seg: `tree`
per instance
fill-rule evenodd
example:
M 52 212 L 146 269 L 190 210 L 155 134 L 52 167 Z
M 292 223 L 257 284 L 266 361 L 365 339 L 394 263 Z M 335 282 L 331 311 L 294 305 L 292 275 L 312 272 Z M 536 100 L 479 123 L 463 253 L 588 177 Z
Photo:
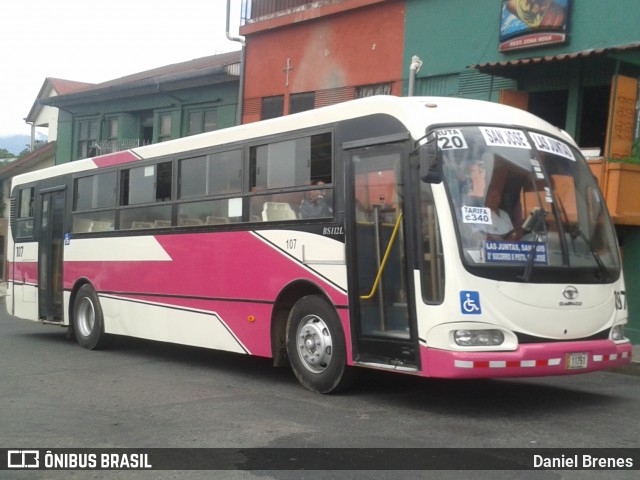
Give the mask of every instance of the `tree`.
M 0 148 L 0 159 L 10 159 L 15 158 L 15 155 L 13 154 L 7 150 L 6 149 Z

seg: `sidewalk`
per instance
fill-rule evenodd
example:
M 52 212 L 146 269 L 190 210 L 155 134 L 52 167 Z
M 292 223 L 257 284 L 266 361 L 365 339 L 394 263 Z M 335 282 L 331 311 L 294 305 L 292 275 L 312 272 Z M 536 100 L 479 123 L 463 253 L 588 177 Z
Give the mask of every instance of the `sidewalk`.
M 633 351 L 631 363 L 623 367 L 617 368 L 612 371 L 635 376 L 640 376 L 640 345 L 633 345 Z

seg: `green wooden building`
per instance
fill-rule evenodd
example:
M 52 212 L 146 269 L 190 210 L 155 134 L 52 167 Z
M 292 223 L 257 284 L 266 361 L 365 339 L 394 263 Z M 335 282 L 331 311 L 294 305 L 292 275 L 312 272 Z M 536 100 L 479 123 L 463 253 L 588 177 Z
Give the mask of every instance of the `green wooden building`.
M 235 125 L 240 67 L 240 52 L 235 51 L 166 66 L 94 85 L 73 93 L 44 99 L 42 103 L 59 108 L 56 164 L 160 142 Z

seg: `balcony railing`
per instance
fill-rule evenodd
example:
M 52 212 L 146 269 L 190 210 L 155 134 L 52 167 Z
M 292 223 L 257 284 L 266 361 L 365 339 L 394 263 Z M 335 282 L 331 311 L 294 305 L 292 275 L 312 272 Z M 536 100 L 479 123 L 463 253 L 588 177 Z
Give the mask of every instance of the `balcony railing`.
M 96 142 L 93 147 L 96 155 L 103 155 L 113 153 L 130 149 L 150 144 L 150 142 L 144 139 L 136 138 L 131 139 L 107 140 Z
M 244 0 L 243 5 L 243 10 L 242 14 L 243 18 L 243 24 L 263 17 L 273 15 L 300 7 L 307 4 L 318 3 L 318 1 L 306 0 Z

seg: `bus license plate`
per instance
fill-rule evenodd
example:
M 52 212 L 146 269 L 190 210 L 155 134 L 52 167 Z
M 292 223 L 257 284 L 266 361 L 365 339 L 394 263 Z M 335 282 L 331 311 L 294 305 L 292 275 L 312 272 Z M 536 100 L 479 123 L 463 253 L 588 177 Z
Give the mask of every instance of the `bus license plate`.
M 567 354 L 566 363 L 566 369 L 583 369 L 587 368 L 588 364 L 588 354 L 581 352 L 579 353 L 571 353 Z

